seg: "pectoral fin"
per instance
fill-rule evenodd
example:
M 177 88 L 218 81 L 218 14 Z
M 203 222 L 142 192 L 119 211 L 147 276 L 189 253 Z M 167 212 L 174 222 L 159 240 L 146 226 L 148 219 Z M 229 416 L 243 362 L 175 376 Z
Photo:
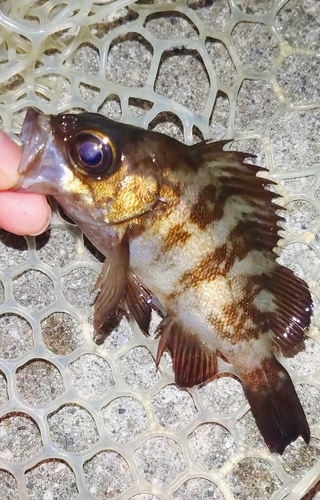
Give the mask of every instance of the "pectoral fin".
M 124 295 L 126 289 L 127 283 L 129 264 L 129 244 L 127 232 L 121 240 L 115 240 L 110 244 L 110 248 L 107 254 L 100 274 L 95 285 L 94 290 L 101 288 L 94 307 L 94 326 L 95 330 L 99 330 L 115 311 Z

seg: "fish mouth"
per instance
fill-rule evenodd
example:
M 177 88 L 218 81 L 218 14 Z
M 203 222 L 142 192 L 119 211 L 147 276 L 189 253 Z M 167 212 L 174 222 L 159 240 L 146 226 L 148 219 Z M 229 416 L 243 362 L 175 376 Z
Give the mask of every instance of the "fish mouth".
M 18 169 L 18 173 L 23 176 L 34 170 L 36 160 L 38 159 L 45 145 L 47 137 L 51 130 L 51 121 L 50 116 L 45 115 L 32 108 L 27 111 L 27 113 L 21 131 L 20 138 L 24 145 L 23 155 Z
M 60 186 L 59 182 L 63 177 L 65 172 L 63 159 L 54 139 L 53 133 L 52 116 L 41 113 L 35 109 L 31 108 L 27 112 L 22 128 L 20 137 L 24 147 L 22 156 L 18 171 L 20 178 L 14 189 L 16 190 L 49 195 L 54 195 L 60 192 Z

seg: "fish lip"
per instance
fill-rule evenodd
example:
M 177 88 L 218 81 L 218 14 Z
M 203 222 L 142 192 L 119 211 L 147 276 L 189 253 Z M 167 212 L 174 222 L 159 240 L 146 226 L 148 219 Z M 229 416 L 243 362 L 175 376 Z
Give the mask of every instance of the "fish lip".
M 59 188 L 53 181 L 56 177 L 60 178 L 61 174 L 56 167 L 56 165 L 61 166 L 62 159 L 55 147 L 53 143 L 52 126 L 52 116 L 45 114 L 31 107 L 27 112 L 22 128 L 20 136 L 23 146 L 22 158 L 18 169 L 19 179 L 16 185 L 13 189 L 16 191 L 38 193 L 48 195 L 54 195 L 60 192 Z
M 37 123 L 37 119 L 40 114 L 37 110 L 33 108 L 29 108 L 27 111 L 22 127 L 20 135 L 20 138 L 23 144 L 26 144 L 32 132 L 33 132 L 34 124 Z
M 45 145 L 47 138 L 50 133 L 51 116 L 42 113 L 31 107 L 27 112 L 21 131 L 20 138 L 24 147 L 21 161 L 18 169 L 18 173 L 23 176 L 28 174 L 32 170 L 34 169 L 34 163 L 37 157 L 41 152 Z

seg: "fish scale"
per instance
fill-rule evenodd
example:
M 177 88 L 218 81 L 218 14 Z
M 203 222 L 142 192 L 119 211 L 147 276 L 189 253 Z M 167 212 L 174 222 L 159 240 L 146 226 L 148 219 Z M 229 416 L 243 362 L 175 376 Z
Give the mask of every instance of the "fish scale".
M 115 122 L 94 113 L 68 114 L 47 116 L 30 109 L 23 125 L 22 136 L 25 146 L 19 171 L 21 175 L 20 189 L 53 195 L 69 216 L 73 218 L 91 241 L 105 255 L 105 262 L 96 284 L 99 294 L 95 304 L 94 326 L 97 330 L 121 309 L 133 316 L 143 331 L 148 334 L 153 296 L 167 313 L 157 329 L 159 340 L 157 364 L 165 348 L 171 352 L 177 386 L 188 387 L 208 381 L 217 374 L 217 355 L 222 356 L 232 363 L 241 381 L 257 424 L 270 450 L 282 453 L 287 445 L 301 435 L 308 444 L 310 437 L 309 426 L 289 375 L 274 355 L 274 346 L 286 353 L 303 341 L 305 329 L 309 326 L 312 309 L 311 296 L 306 284 L 289 270 L 276 262 L 273 250 L 277 243 L 280 218 L 276 212 L 278 206 L 271 201 L 276 195 L 268 188 L 274 183 L 255 174 L 264 170 L 245 161 L 249 154 L 223 150 L 226 141 L 217 142 L 207 141 L 191 146 L 186 146 L 166 136 Z

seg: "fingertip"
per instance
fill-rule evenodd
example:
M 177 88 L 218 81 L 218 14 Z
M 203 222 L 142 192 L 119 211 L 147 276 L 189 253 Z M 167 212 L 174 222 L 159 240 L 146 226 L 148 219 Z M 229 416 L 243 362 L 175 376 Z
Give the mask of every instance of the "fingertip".
M 7 192 L 0 192 L 0 227 L 10 232 L 20 235 L 33 235 L 35 236 L 42 233 L 47 227 L 49 223 L 51 215 L 51 210 L 45 196 L 31 194 L 27 193 Z
M 8 136 L 0 129 L 0 149 L 1 153 L 0 162 L 0 190 L 5 190 L 13 188 L 17 183 L 19 179 L 19 175 L 17 170 L 19 166 L 21 159 L 22 155 L 22 151 L 20 147 Z

